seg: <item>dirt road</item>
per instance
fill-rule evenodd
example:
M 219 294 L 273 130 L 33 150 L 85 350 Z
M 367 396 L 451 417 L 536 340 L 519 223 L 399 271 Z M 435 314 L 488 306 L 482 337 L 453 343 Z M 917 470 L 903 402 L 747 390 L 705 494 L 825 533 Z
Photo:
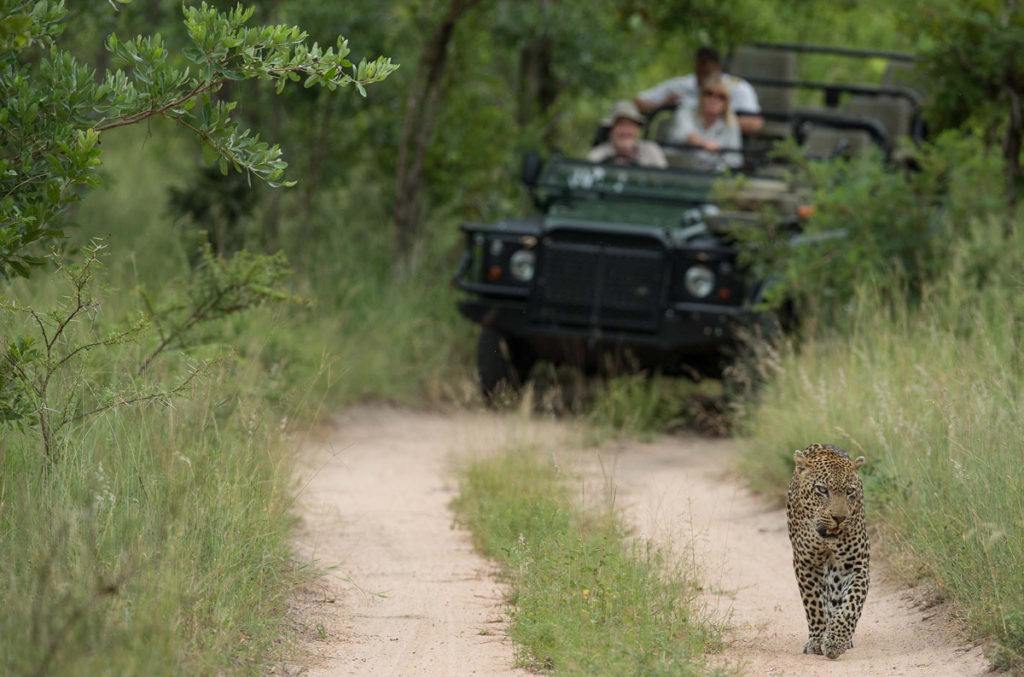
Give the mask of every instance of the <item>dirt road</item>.
M 748 494 L 728 473 L 735 451 L 731 442 L 688 438 L 607 446 L 599 452 L 571 449 L 578 436 L 567 426 L 510 416 L 420 414 L 385 408 L 360 408 L 342 416 L 329 440 L 309 445 L 301 460 L 301 555 L 330 570 L 324 581 L 300 600 L 299 616 L 304 619 L 304 650 L 296 671 L 314 675 L 483 675 L 514 674 L 514 648 L 503 635 L 502 593 L 490 565 L 473 552 L 467 534 L 453 527 L 447 506 L 456 491 L 451 477 L 452 459 L 527 441 L 557 451 L 586 478 L 615 485 L 618 503 L 641 536 L 653 539 L 701 566 L 709 610 L 728 622 L 730 647 L 716 660 L 752 675 L 975 675 L 987 669 L 978 649 L 966 651 L 941 609 L 920 609 L 912 596 L 876 576 L 852 649 L 837 661 L 802 654 L 804 622 L 791 566 L 784 514 Z
M 448 506 L 456 491 L 450 461 L 468 450 L 498 448 L 510 440 L 537 433 L 539 426 L 518 426 L 510 420 L 464 415 L 449 417 L 378 408 L 355 408 L 340 417 L 328 439 L 306 445 L 300 464 L 300 556 L 329 571 L 323 581 L 299 600 L 305 647 L 294 672 L 311 675 L 514 675 L 514 648 L 504 635 L 503 597 L 490 564 L 474 552 L 467 532 L 454 528 Z

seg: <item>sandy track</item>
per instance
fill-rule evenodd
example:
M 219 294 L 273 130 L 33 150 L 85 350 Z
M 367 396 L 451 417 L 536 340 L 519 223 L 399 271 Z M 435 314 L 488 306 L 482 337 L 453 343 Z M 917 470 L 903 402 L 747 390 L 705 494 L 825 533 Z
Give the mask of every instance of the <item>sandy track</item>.
M 966 650 L 941 608 L 921 609 L 912 595 L 875 574 L 869 599 L 855 637 L 855 647 L 835 662 L 799 653 L 806 638 L 802 609 L 792 573 L 784 512 L 769 509 L 727 474 L 736 454 L 731 442 L 689 438 L 666 438 L 652 444 L 628 443 L 595 451 L 567 452 L 566 439 L 578 439 L 567 427 L 510 416 L 420 414 L 379 407 L 354 409 L 340 419 L 328 442 L 309 445 L 302 457 L 300 555 L 330 569 L 327 576 L 298 602 L 304 630 L 304 657 L 290 670 L 312 675 L 513 675 L 514 649 L 504 635 L 501 595 L 492 567 L 472 551 L 467 534 L 453 527 L 447 506 L 456 491 L 450 474 L 452 457 L 498 449 L 524 440 L 559 453 L 567 464 L 578 464 L 594 493 L 614 484 L 618 503 L 639 533 L 696 562 L 703 570 L 709 612 L 728 620 L 730 647 L 714 660 L 755 675 L 978 675 L 988 668 L 978 649 Z
M 513 675 L 514 649 L 505 637 L 501 590 L 494 580 L 492 566 L 474 552 L 467 534 L 454 528 L 448 506 L 456 491 L 447 462 L 451 454 L 471 444 L 464 438 L 482 435 L 486 426 L 466 420 L 408 413 L 382 408 L 351 410 L 337 422 L 336 431 L 326 443 L 309 445 L 301 459 L 300 530 L 299 554 L 329 571 L 316 590 L 307 591 L 299 603 L 304 627 L 305 650 L 300 673 L 312 675 Z
M 614 476 L 619 504 L 641 535 L 666 545 L 682 557 L 694 556 L 701 568 L 705 602 L 715 616 L 728 619 L 729 648 L 716 661 L 741 668 L 745 675 L 932 675 L 978 676 L 988 670 L 980 649 L 967 647 L 941 607 L 923 609 L 918 596 L 885 579 L 876 562 L 868 599 L 854 638 L 854 648 L 835 661 L 800 653 L 806 640 L 806 626 L 792 567 L 784 510 L 771 510 L 728 475 L 735 456 L 734 443 L 696 438 L 668 439 L 646 445 L 632 443 L 602 453 L 604 471 Z

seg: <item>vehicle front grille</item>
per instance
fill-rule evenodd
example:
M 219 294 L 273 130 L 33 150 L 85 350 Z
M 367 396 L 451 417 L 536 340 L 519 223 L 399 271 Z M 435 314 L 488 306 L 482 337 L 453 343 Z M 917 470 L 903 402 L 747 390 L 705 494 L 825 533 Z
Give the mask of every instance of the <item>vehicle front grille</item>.
M 650 238 L 607 236 L 588 233 L 556 233 L 544 238 L 534 311 L 534 318 L 540 321 L 634 331 L 657 331 L 663 302 L 665 273 L 665 251 L 660 241 Z

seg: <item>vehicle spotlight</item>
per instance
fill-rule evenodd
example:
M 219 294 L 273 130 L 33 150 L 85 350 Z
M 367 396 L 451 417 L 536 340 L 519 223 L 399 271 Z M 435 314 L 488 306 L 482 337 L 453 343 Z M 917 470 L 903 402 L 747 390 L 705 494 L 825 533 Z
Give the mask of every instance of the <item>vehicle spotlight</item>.
M 535 271 L 535 252 L 526 250 L 520 250 L 511 255 L 509 262 L 511 274 L 513 278 L 521 282 L 529 282 L 533 278 Z
M 696 298 L 703 298 L 709 296 L 714 289 L 715 279 L 714 273 L 708 268 L 702 265 L 696 265 L 691 267 L 686 271 L 684 279 L 685 287 L 688 293 Z

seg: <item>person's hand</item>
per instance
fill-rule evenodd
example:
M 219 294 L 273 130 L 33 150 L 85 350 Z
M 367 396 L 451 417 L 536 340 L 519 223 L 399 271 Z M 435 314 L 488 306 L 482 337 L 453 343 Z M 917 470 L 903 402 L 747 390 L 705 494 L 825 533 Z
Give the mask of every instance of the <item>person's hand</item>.
M 720 149 L 720 145 L 716 142 L 712 140 L 706 140 L 703 144 L 705 149 L 712 152 L 716 152 Z
M 678 92 L 670 92 L 664 99 L 664 105 L 670 105 L 677 106 L 681 103 L 682 99 L 682 95 Z

